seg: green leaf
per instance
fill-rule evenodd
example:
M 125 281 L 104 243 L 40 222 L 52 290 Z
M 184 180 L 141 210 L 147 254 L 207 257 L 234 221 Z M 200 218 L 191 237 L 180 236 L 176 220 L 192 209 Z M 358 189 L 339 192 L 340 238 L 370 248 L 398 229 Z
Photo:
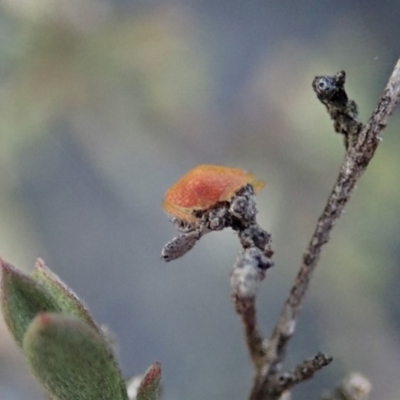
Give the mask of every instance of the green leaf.
M 51 294 L 38 282 L 31 277 L 17 270 L 11 265 L 0 259 L 1 275 L 1 295 L 0 302 L 6 324 L 17 343 L 22 346 L 23 337 L 28 327 L 37 314 L 41 312 L 60 312 L 61 309 Z
M 123 378 L 107 341 L 91 326 L 77 317 L 50 313 L 42 313 L 35 318 L 27 330 L 23 343 L 23 350 L 33 371 L 38 379 L 52 396 L 60 400 L 128 400 L 126 388 L 121 385 Z
M 161 379 L 161 364 L 157 362 L 151 366 L 146 372 L 138 388 L 136 400 L 157 400 L 159 399 Z
M 65 314 L 74 315 L 85 321 L 99 332 L 100 330 L 87 308 L 74 292 L 55 274 L 47 267 L 42 259 L 38 259 L 35 265 L 32 275 L 33 279 L 40 283 L 55 299 L 61 309 Z

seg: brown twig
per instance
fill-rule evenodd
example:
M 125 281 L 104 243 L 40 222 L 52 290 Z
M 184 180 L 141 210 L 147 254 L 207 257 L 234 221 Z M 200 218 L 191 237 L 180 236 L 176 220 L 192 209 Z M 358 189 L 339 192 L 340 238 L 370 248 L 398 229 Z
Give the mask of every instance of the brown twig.
M 281 373 L 274 379 L 274 386 L 273 391 L 279 397 L 283 392 L 288 390 L 297 384 L 304 381 L 312 378 L 315 374 L 318 371 L 332 362 L 332 358 L 322 353 L 319 353 L 314 357 L 306 360 L 296 367 L 293 371 L 289 372 Z
M 255 247 L 251 247 L 242 251 L 237 258 L 231 277 L 231 298 L 237 313 L 241 316 L 246 338 L 246 342 L 250 355 L 250 357 L 257 371 L 265 364 L 266 349 L 264 344 L 264 340 L 260 332 L 258 325 L 255 304 L 256 296 L 258 288 L 266 273 L 266 269 L 270 268 L 270 259 L 259 249 Z
M 339 175 L 307 248 L 303 256 L 303 261 L 284 307 L 280 318 L 275 328 L 267 349 L 266 361 L 262 369 L 257 373 L 249 400 L 274 400 L 278 397 L 268 395 L 268 386 L 272 378 L 276 375 L 285 356 L 287 345 L 295 330 L 295 326 L 313 273 L 318 262 L 323 245 L 328 242 L 331 230 L 341 215 L 345 206 L 350 198 L 357 182 L 369 164 L 381 139 L 381 134 L 386 125 L 389 118 L 400 98 L 400 58 L 395 67 L 379 102 L 368 122 L 359 133 L 354 143 L 350 143 L 343 163 L 340 169 Z
M 349 100 L 344 88 L 345 80 L 346 76 L 345 71 L 341 71 L 333 76 L 317 76 L 312 83 L 313 88 L 319 100 L 324 104 L 334 123 L 334 128 L 336 132 L 342 134 L 344 138 L 344 142 L 346 149 L 353 145 L 357 140 L 359 134 L 363 128 L 363 124 L 359 121 L 357 104 L 353 100 Z
M 266 352 L 263 338 L 260 332 L 257 321 L 255 303 L 255 298 L 243 299 L 236 297 L 233 300 L 236 306 L 236 310 L 241 317 L 245 332 L 247 347 L 248 347 L 251 359 L 254 365 L 257 370 L 261 368 L 264 362 Z
M 267 269 L 273 266 L 271 259 L 273 252 L 271 248 L 271 238 L 269 234 L 259 226 L 255 218 L 257 213 L 256 205 L 252 193 L 253 191 L 248 188 L 244 188 L 238 196 L 233 199 L 230 208 L 233 223 L 232 227 L 236 230 L 243 249 L 239 254 L 235 263 L 231 276 L 231 298 L 237 312 L 241 318 L 245 333 L 247 347 L 255 369 L 258 370 L 265 364 L 266 348 L 258 324 L 255 304 L 257 291 L 260 283 L 265 277 Z

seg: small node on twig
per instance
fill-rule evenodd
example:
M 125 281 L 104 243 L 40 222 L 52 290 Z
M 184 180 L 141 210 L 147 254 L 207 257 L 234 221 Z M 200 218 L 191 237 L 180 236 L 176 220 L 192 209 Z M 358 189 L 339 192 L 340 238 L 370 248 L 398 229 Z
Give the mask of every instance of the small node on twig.
M 312 378 L 315 374 L 318 371 L 332 362 L 332 357 L 326 355 L 320 352 L 316 356 L 305 361 L 296 367 L 293 371 L 281 373 L 275 377 L 271 386 L 273 386 L 276 393 L 282 393 L 290 389 L 294 386 L 304 381 Z
M 167 262 L 174 260 L 181 257 L 186 253 L 193 248 L 197 241 L 202 237 L 204 233 L 201 229 L 197 229 L 192 231 L 185 233 L 175 237 L 170 241 L 166 243 L 162 250 L 161 255 L 162 259 Z
M 349 100 L 344 87 L 346 75 L 344 70 L 333 76 L 318 76 L 313 80 L 312 85 L 317 97 L 326 107 L 329 114 L 334 122 L 334 128 L 336 132 L 342 134 L 344 138 L 344 143 L 347 150 L 355 144 L 363 126 L 358 117 L 358 109 L 357 105 L 353 100 Z
M 343 380 L 333 393 L 326 393 L 322 396 L 322 400 L 367 400 L 369 396 L 372 389 L 372 385 L 366 377 L 359 373 L 352 373 Z
M 242 247 L 245 248 L 255 247 L 261 250 L 267 257 L 271 258 L 274 253 L 271 248 L 271 235 L 260 227 L 258 224 L 250 224 L 249 226 L 238 232 L 238 234 Z
M 318 371 L 332 362 L 332 358 L 322 353 L 318 353 L 316 356 L 303 362 L 292 371 L 286 372 L 279 372 L 276 370 L 273 374 L 269 375 L 267 380 L 264 385 L 257 388 L 257 383 L 250 396 L 250 400 L 259 400 L 263 399 L 268 400 L 281 400 L 283 396 L 287 396 L 290 390 L 296 385 L 304 381 L 311 379 L 315 374 Z M 266 357 L 268 357 L 268 353 L 267 351 Z
M 255 298 L 260 282 L 266 277 L 266 270 L 273 266 L 271 259 L 264 254 L 261 250 L 255 247 L 250 247 L 250 248 L 243 250 L 239 255 L 234 266 L 231 276 L 231 291 L 235 304 L 245 301 L 251 298 Z
M 255 222 L 257 212 L 258 212 L 254 199 L 254 189 L 251 184 L 247 184 L 235 193 L 235 197 L 231 201 L 229 210 L 232 216 L 240 220 L 245 222 L 246 224 L 250 223 Z

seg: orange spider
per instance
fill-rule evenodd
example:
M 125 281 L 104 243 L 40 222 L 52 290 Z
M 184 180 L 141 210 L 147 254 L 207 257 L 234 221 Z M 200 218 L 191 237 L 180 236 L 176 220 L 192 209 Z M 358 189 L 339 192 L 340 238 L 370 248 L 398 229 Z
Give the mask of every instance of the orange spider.
M 199 165 L 190 171 L 185 175 L 169 189 L 167 190 L 163 204 L 164 210 L 174 218 L 186 224 L 192 225 L 199 221 L 194 211 L 204 211 L 209 209 L 220 202 L 226 201 L 230 201 L 237 191 L 249 184 L 253 187 L 255 193 L 258 193 L 266 184 L 262 181 L 256 179 L 255 175 L 238 168 L 232 168 L 223 166 L 211 165 Z

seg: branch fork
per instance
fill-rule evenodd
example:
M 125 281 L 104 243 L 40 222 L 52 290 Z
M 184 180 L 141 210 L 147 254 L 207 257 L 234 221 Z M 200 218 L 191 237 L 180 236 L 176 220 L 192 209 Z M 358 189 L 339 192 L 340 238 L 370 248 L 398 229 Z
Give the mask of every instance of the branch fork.
M 382 133 L 400 98 L 400 59 L 399 59 L 379 101 L 367 124 L 363 124 L 359 121 L 357 104 L 348 98 L 344 85 L 346 76 L 343 70 L 333 76 L 317 76 L 313 81 L 312 85 L 317 97 L 325 106 L 334 124 L 334 130 L 343 136 L 346 153 L 336 181 L 322 213 L 317 222 L 315 230 L 303 255 L 302 262 L 279 319 L 268 342 L 263 337 L 259 328 L 256 309 L 256 297 L 258 289 L 266 274 L 266 270 L 272 266 L 271 235 L 258 225 L 256 219 L 257 210 L 254 198 L 254 193 L 264 185 L 259 181 L 247 184 L 235 192 L 231 198 L 225 199 L 204 210 L 194 210 L 192 216 L 196 221 L 196 225 L 183 223 L 178 219 L 172 219 L 181 234 L 165 245 L 162 251 L 162 258 L 167 261 L 179 258 L 192 248 L 201 237 L 208 233 L 230 227 L 237 233 L 243 249 L 237 257 L 230 280 L 231 286 L 231 298 L 236 311 L 241 318 L 245 333 L 248 350 L 255 369 L 255 376 L 249 400 L 277 400 L 289 397 L 289 390 L 299 383 L 313 377 L 316 372 L 331 363 L 332 358 L 320 352 L 314 357 L 304 361 L 293 370 L 288 372 L 281 371 L 289 342 L 295 331 L 296 324 L 314 271 L 318 263 L 323 246 L 329 241 L 331 231 L 343 212 L 359 179 L 366 169 L 380 142 Z

